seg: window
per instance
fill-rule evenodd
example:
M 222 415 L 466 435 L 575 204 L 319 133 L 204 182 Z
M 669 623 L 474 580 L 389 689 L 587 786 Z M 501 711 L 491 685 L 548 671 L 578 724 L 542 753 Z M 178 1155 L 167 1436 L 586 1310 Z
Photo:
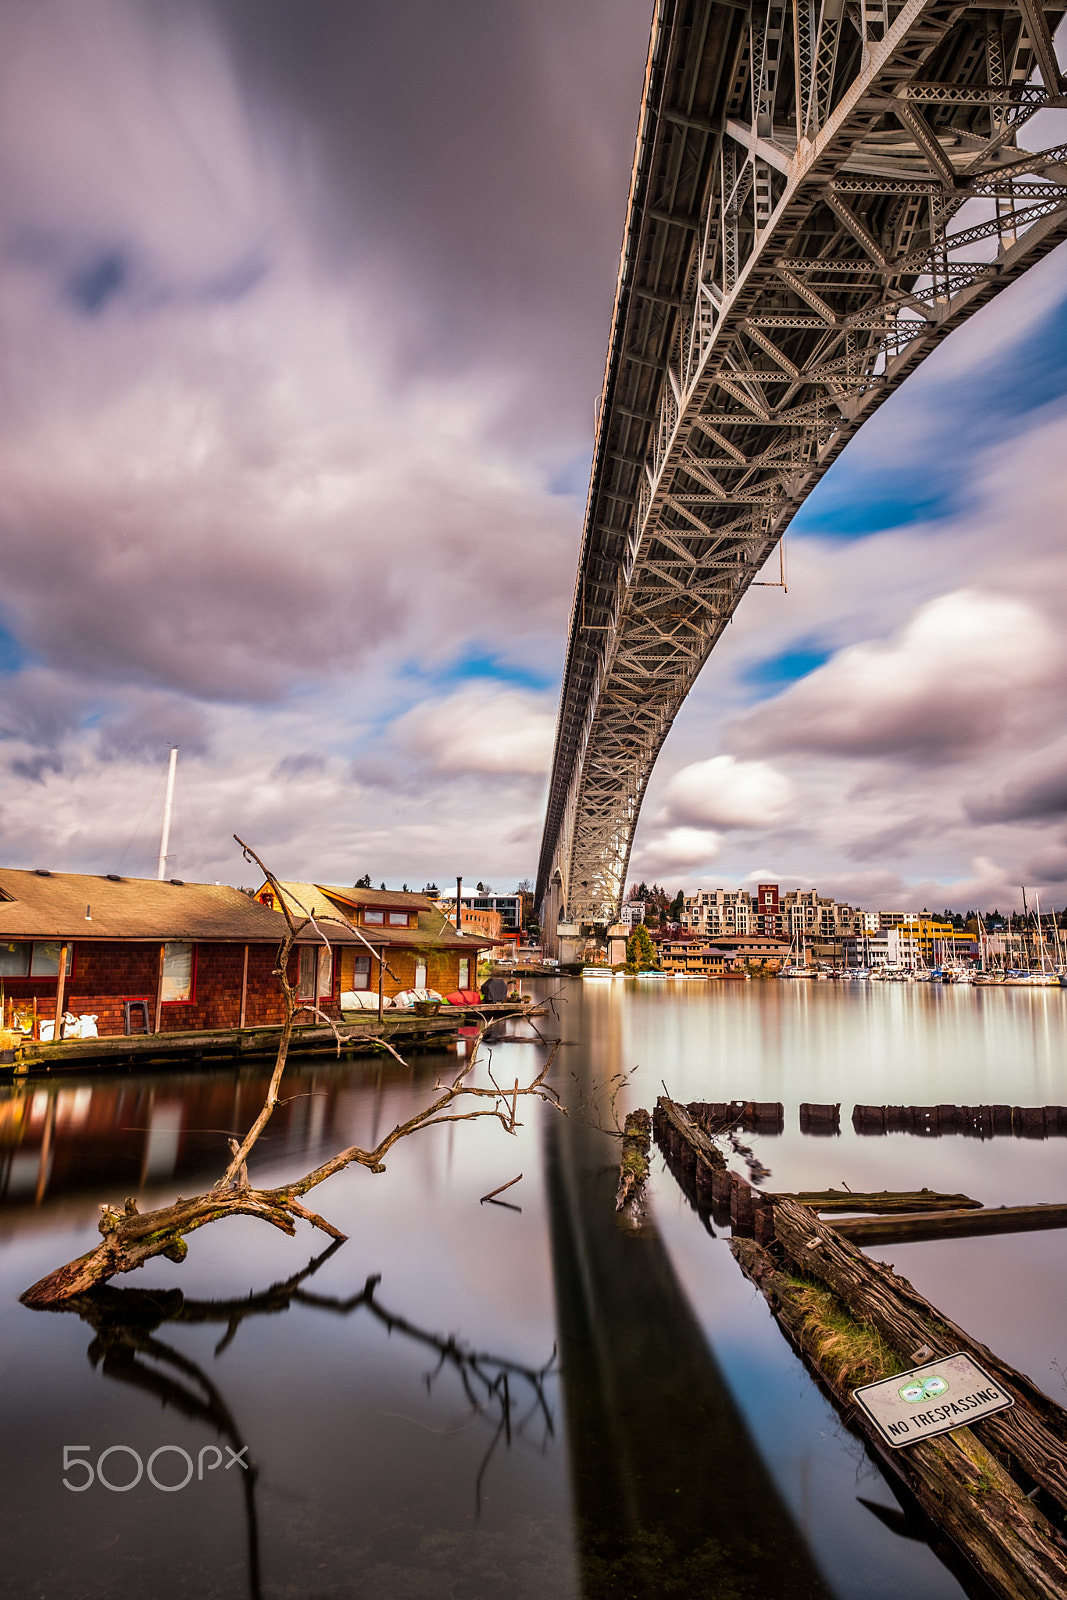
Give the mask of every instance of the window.
M 300 945 L 298 949 L 298 974 L 297 995 L 300 1000 L 314 1000 L 316 979 L 317 955 L 316 948 L 311 945 Z
M 459 978 L 458 987 L 462 990 L 469 987 L 469 975 L 470 963 L 469 958 L 461 958 L 459 962 Z
M 417 989 L 425 989 L 427 981 L 427 968 L 425 958 L 417 958 L 415 966 L 415 980 L 414 987 Z
M 63 941 L 34 941 L 30 970 L 30 976 L 58 977 L 60 957 Z M 65 976 L 70 977 L 72 965 L 73 945 L 72 941 L 67 941 L 67 948 Z
M 400 926 L 407 927 L 409 921 L 407 912 L 390 912 L 388 915 L 388 921 L 390 926 Z
M 63 941 L 5 941 L 0 944 L 0 977 L 58 977 L 60 954 Z M 73 941 L 67 941 L 66 977 L 70 976 L 72 970 L 73 950 Z
M 384 924 L 384 915 L 383 911 L 365 910 L 363 919 L 365 924 L 369 924 L 380 925 Z
M 371 985 L 370 980 L 371 959 L 369 955 L 357 955 L 354 959 L 354 968 L 352 984 L 353 990 L 369 990 Z
M 320 946 L 317 951 L 318 961 L 318 977 L 317 990 L 319 998 L 332 996 L 333 984 L 333 963 L 332 950 L 325 946 Z
M 29 972 L 31 949 L 31 942 L 0 942 L 0 977 L 26 976 Z
M 167 941 L 164 946 L 164 955 L 161 997 L 163 1003 L 176 1003 L 191 1002 L 193 998 L 193 943 L 189 941 Z

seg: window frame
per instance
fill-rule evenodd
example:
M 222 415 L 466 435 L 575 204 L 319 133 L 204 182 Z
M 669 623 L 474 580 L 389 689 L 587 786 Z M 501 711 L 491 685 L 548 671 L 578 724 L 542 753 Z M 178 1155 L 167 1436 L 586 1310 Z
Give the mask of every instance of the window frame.
M 160 978 L 160 1006 L 173 1006 L 196 1005 L 198 954 L 197 942 L 192 940 L 168 940 L 163 942 L 164 955 L 163 960 L 163 971 Z M 164 992 L 166 981 L 166 954 L 168 946 L 188 946 L 190 953 L 189 986 L 188 995 L 178 998 L 166 998 Z
M 371 956 L 367 954 L 356 954 L 354 958 L 352 981 L 352 988 L 354 992 L 369 992 L 371 988 Z M 357 980 L 364 974 L 366 978 L 366 983 L 361 983 Z
M 317 999 L 318 962 L 316 946 L 309 943 L 296 945 L 297 966 L 296 983 L 296 997 L 298 1001 L 315 1003 Z

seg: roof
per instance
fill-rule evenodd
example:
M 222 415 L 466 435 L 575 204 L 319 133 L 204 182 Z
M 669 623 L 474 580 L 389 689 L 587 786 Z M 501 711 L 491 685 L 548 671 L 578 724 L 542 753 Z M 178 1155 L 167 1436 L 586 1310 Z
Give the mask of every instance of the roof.
M 284 919 L 232 886 L 51 872 L 0 868 L 0 939 L 57 938 L 107 940 L 197 940 L 206 942 L 279 943 L 286 933 Z
M 444 914 L 422 893 L 357 889 L 279 879 L 279 886 L 288 899 L 291 913 L 299 913 L 301 907 L 316 918 L 344 916 L 346 909 L 404 909 L 418 913 L 418 926 L 402 929 L 385 927 L 361 928 L 364 939 L 375 947 L 432 948 L 448 947 L 471 952 L 485 948 L 494 941 L 459 933 Z M 265 882 L 257 895 L 270 887 Z

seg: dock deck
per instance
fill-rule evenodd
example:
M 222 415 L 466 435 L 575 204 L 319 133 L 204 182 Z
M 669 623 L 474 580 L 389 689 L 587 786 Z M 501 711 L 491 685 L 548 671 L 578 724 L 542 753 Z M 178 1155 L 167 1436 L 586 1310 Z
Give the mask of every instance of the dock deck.
M 209 1057 L 247 1059 L 275 1054 L 282 1027 L 274 1025 L 248 1028 L 101 1036 L 93 1039 L 67 1039 L 57 1043 L 26 1040 L 19 1048 L 18 1060 L 0 1071 L 13 1075 L 114 1066 L 184 1063 Z M 336 1023 L 337 1032 L 322 1024 L 294 1026 L 290 1047 L 291 1053 L 336 1052 L 339 1034 L 342 1054 L 373 1052 L 385 1040 L 396 1050 L 442 1048 L 457 1041 L 462 1029 L 530 1015 L 535 1008 L 528 996 L 521 1001 L 450 1008 L 426 1017 L 409 1012 L 386 1012 L 381 1021 L 374 1012 Z

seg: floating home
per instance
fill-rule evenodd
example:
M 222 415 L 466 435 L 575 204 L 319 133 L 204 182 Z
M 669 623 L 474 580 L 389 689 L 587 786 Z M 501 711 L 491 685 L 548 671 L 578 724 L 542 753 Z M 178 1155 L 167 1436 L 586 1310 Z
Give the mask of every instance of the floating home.
M 376 1003 L 380 980 L 382 997 L 388 999 L 403 991 L 431 989 L 446 997 L 459 993 L 477 1001 L 477 964 L 479 952 L 494 943 L 483 934 L 460 933 L 428 896 L 420 893 L 340 887 L 304 882 L 280 882 L 292 915 L 310 914 L 315 917 L 340 917 L 362 936 L 345 945 L 339 957 L 339 994 L 346 996 L 346 1008 L 351 1007 L 352 997 L 365 996 Z M 277 912 L 275 893 L 268 883 L 257 891 L 257 899 L 263 907 Z
M 65 1029 L 67 1038 L 279 1026 L 284 1019 L 284 1004 L 273 969 L 286 928 L 283 916 L 238 889 L 219 885 L 8 869 L 0 869 L 0 980 L 4 1025 L 37 1038 L 54 1038 L 55 1022 L 66 1014 L 77 1019 Z M 329 948 L 310 927 L 299 937 L 288 972 L 300 996 L 334 1019 L 340 1016 L 341 970 L 360 940 L 338 919 L 322 924 Z

